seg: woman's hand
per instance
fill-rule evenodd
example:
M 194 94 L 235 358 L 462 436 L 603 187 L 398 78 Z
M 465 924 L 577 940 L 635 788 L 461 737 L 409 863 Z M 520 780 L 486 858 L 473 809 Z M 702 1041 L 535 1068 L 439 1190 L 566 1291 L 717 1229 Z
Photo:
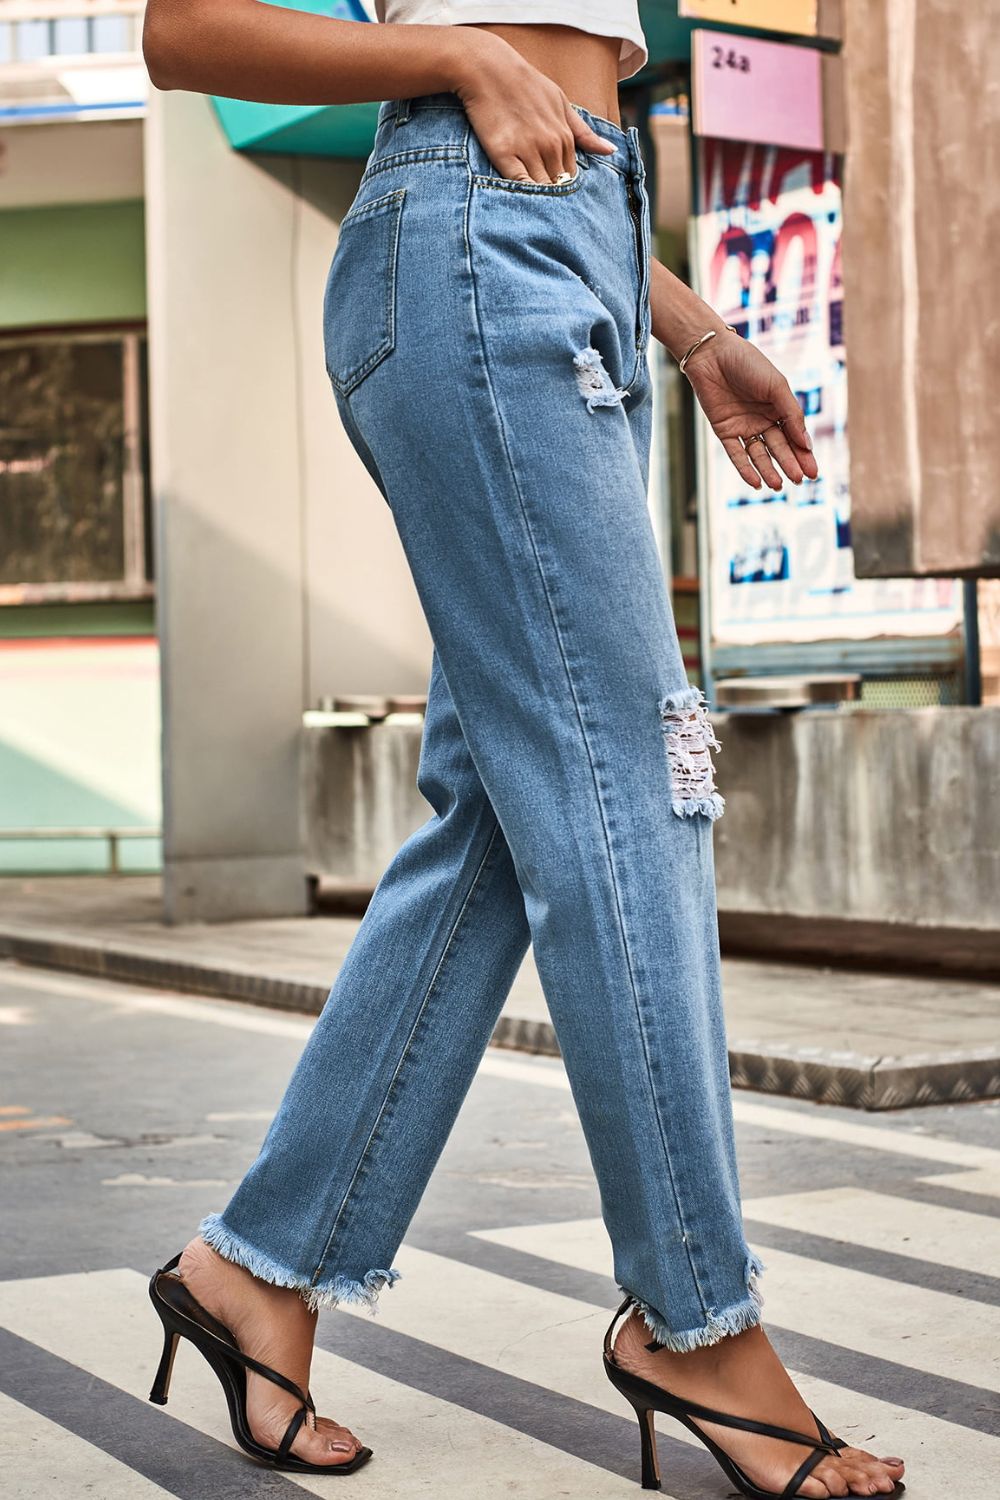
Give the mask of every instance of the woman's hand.
M 728 329 L 717 313 L 655 257 L 650 258 L 651 285 L 650 292 L 652 331 L 678 361 L 703 333 L 713 329 L 716 335 L 692 353 L 685 372 L 702 407 L 739 474 L 755 489 L 760 489 L 762 480 L 778 491 L 783 486 L 776 464 L 795 483 L 818 477 L 818 469 L 801 410 L 785 378 L 756 347 Z M 743 443 L 763 432 L 767 447 L 759 442 L 746 449 Z
M 469 26 L 460 77 L 451 86 L 461 99 L 478 139 L 495 170 L 505 178 L 549 184 L 563 172 L 575 176 L 577 147 L 585 151 L 612 154 L 616 147 L 591 129 L 570 103 L 564 91 L 498 35 Z
M 794 484 L 818 477 L 818 468 L 802 411 L 787 381 L 759 348 L 730 330 L 724 330 L 692 354 L 685 371 L 700 404 L 740 476 L 756 490 L 764 482 L 778 492 L 782 487 L 781 469 Z M 745 443 L 762 433 L 767 442 Z

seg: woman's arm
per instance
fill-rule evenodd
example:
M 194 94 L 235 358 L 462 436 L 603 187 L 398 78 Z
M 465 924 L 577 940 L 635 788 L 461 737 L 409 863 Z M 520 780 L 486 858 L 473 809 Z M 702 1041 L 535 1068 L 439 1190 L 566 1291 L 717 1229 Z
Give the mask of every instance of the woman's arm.
M 703 333 L 714 329 L 717 335 L 694 352 L 684 371 L 711 425 L 741 477 L 757 489 L 764 482 L 777 491 L 783 486 L 779 468 L 796 484 L 819 475 L 803 413 L 786 379 L 756 346 L 729 330 L 721 317 L 690 288 L 657 259 L 651 258 L 650 307 L 653 333 L 679 361 Z M 748 451 L 741 442 L 759 433 L 766 434 L 767 448 L 756 442 Z
M 561 90 L 498 35 L 473 26 L 385 25 L 331 19 L 252 0 L 148 0 L 143 31 L 143 53 L 151 80 L 159 89 L 182 89 L 262 102 L 318 105 L 372 101 L 442 91 L 456 91 L 491 162 L 500 175 L 549 182 L 563 171 L 576 171 L 575 149 L 604 152 L 614 148 L 589 128 Z

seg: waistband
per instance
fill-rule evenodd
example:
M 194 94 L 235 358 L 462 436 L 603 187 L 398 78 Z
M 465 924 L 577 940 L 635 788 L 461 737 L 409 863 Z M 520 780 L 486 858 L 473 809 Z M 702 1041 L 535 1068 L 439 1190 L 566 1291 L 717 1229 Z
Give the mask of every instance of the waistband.
M 406 123 L 426 112 L 439 114 L 442 144 L 446 139 L 459 140 L 467 127 L 467 117 L 461 98 L 455 92 L 443 91 L 406 98 L 386 100 L 380 103 L 377 118 L 376 149 L 384 149 L 390 137 L 394 142 L 393 149 L 402 149 Z M 629 176 L 644 177 L 644 167 L 637 126 L 622 127 L 573 102 L 572 106 L 594 132 L 615 147 L 614 153 L 593 153 Z M 399 145 L 395 144 L 398 135 Z

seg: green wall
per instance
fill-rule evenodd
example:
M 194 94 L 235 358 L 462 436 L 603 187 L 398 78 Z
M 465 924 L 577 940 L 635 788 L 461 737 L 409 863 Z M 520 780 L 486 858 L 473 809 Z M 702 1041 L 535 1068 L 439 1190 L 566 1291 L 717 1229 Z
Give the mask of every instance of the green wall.
M 146 314 L 144 222 L 143 202 L 132 201 L 11 209 L 0 212 L 0 328 L 142 319 Z
M 57 603 L 35 606 L 13 605 L 0 607 L 0 639 L 51 637 L 124 636 L 156 635 L 155 606 L 151 601 L 124 601 L 73 603 Z

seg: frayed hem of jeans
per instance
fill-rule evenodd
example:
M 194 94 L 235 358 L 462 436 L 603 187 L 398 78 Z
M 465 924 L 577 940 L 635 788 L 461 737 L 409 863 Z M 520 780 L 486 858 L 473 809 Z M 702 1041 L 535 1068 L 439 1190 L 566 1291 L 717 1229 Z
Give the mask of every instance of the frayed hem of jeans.
M 311 1311 L 335 1307 L 339 1304 L 364 1304 L 374 1316 L 379 1292 L 386 1286 L 392 1287 L 402 1274 L 396 1269 L 370 1269 L 360 1280 L 338 1273 L 317 1284 L 307 1277 L 279 1264 L 228 1229 L 219 1213 L 206 1216 L 199 1226 L 198 1232 L 208 1245 L 224 1258 L 244 1268 L 257 1278 L 270 1284 L 296 1290 Z
M 746 1267 L 747 1295 L 745 1299 L 722 1310 L 709 1312 L 704 1325 L 699 1328 L 678 1332 L 669 1328 L 658 1311 L 639 1298 L 633 1298 L 646 1327 L 650 1330 L 658 1344 L 674 1352 L 684 1353 L 716 1344 L 724 1338 L 742 1333 L 760 1324 L 763 1301 L 759 1286 L 759 1279 L 765 1268 L 759 1257 L 750 1253 Z M 627 1289 L 622 1286 L 621 1291 L 627 1295 Z

